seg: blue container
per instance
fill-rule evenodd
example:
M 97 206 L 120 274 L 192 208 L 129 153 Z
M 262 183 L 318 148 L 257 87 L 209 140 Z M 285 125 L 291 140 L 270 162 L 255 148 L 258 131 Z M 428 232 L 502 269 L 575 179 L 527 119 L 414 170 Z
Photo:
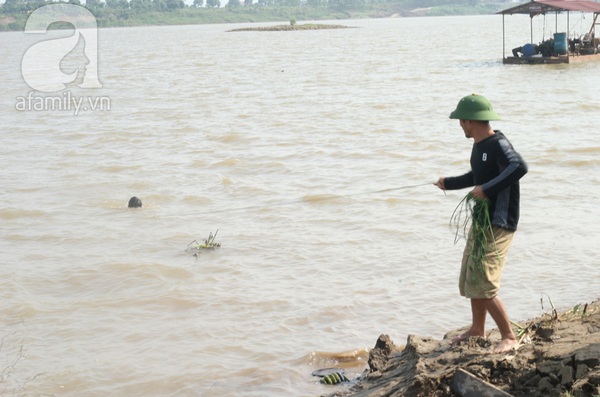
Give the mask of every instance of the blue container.
M 567 37 L 566 33 L 554 33 L 554 50 L 557 54 L 562 55 L 567 54 Z

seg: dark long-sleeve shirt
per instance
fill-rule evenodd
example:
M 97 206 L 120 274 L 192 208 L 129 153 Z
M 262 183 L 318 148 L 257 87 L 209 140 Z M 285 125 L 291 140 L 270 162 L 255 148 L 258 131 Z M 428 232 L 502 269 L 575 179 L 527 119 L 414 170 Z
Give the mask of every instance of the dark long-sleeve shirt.
M 516 231 L 520 213 L 520 190 L 519 181 L 528 171 L 527 165 L 502 132 L 495 130 L 495 134 L 473 145 L 470 162 L 472 171 L 460 176 L 445 178 L 444 185 L 447 190 L 455 190 L 480 185 L 490 201 L 490 217 L 493 225 Z

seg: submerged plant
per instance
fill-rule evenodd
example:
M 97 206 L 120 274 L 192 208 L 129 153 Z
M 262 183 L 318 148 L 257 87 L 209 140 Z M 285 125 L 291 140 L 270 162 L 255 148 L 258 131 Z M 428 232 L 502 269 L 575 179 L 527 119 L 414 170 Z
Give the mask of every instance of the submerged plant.
M 218 232 L 218 228 L 214 235 L 210 231 L 208 238 L 204 239 L 202 244 L 200 243 L 196 240 L 195 240 L 188 244 L 187 251 L 192 250 L 197 253 L 198 251 L 209 250 L 213 250 L 220 247 L 221 245 L 220 243 L 214 242 Z
M 489 211 L 489 201 L 477 199 L 469 192 L 456 207 L 451 217 L 450 226 L 456 229 L 454 244 L 456 244 L 461 237 L 468 238 L 469 230 L 471 230 L 473 243 L 470 254 L 472 259 L 476 266 L 482 273 L 484 272 L 483 261 L 486 255 L 490 239 L 497 253 Z

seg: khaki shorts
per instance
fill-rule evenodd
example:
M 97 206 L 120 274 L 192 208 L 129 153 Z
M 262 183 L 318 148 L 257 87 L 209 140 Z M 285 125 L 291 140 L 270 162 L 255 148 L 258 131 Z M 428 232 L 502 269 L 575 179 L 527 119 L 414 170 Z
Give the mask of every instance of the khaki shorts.
M 498 293 L 502 271 L 506 260 L 506 257 L 514 235 L 514 231 L 509 230 L 493 226 L 494 241 L 488 236 L 488 244 L 486 248 L 486 253 L 483 259 L 482 267 L 475 263 L 471 256 L 471 250 L 473 245 L 472 228 L 469 232 L 469 236 L 464 250 L 459 281 L 459 289 L 461 295 L 471 299 L 490 299 L 495 297 Z

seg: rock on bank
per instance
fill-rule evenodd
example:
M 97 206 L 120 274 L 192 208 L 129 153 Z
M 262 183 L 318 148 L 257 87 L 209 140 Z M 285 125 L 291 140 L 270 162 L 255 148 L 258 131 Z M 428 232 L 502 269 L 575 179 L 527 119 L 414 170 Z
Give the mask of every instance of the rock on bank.
M 471 394 L 482 396 L 548 397 L 591 397 L 600 396 L 600 300 L 589 304 L 579 305 L 567 312 L 559 314 L 555 311 L 524 323 L 517 329 L 521 344 L 519 350 L 506 354 L 489 354 L 489 349 L 499 341 L 499 334 L 495 329 L 485 338 L 471 338 L 454 346 L 450 345 L 450 339 L 460 331 L 455 331 L 438 340 L 433 338 L 410 335 L 404 349 L 398 347 L 385 335 L 380 336 L 374 349 L 370 352 L 368 372 L 361 377 L 356 384 L 345 390 L 339 390 L 328 397 L 428 397 L 467 396 L 463 390 L 453 386 L 453 378 L 461 369 L 475 376 L 475 380 L 488 388 L 485 394 Z

